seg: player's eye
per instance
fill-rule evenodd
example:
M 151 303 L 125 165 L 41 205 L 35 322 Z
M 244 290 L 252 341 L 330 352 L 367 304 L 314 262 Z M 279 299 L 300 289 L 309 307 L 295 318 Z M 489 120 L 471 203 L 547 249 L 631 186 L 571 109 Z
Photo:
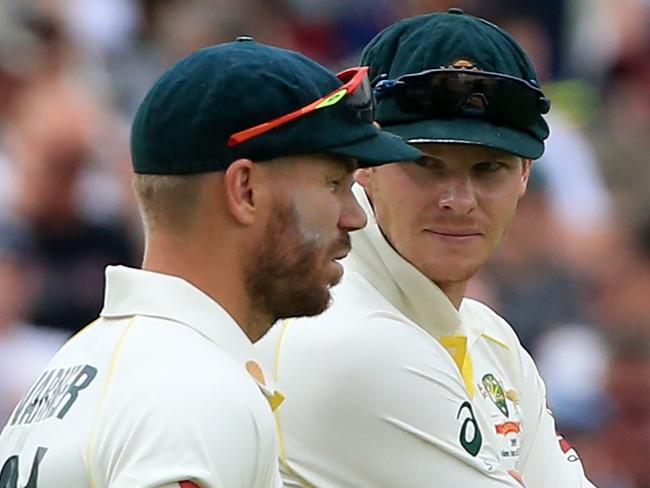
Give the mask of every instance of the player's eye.
M 328 187 L 333 191 L 337 191 L 343 184 L 343 180 L 340 178 L 329 178 L 327 184 Z
M 481 172 L 495 172 L 499 170 L 504 167 L 504 163 L 497 161 L 485 161 L 474 165 L 474 170 Z
M 425 156 L 413 162 L 420 167 L 431 169 L 439 169 L 443 168 L 443 162 L 438 159 Z
M 334 174 L 329 175 L 327 182 L 327 186 L 334 191 L 346 191 L 350 189 L 354 181 L 353 173 L 346 171 L 344 172 L 338 172 Z

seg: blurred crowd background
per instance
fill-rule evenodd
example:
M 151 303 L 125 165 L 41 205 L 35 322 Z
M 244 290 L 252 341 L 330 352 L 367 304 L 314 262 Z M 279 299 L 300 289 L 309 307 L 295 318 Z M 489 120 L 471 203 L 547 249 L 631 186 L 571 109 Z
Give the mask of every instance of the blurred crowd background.
M 360 50 L 377 32 L 398 19 L 455 6 L 498 23 L 519 39 L 533 58 L 553 106 L 549 119 L 553 131 L 544 157 L 536 163 L 530 187 L 502 249 L 471 286 L 471 295 L 492 305 L 511 322 L 537 361 L 548 387 L 549 399 L 560 429 L 580 453 L 590 478 L 601 488 L 650 488 L 650 0 L 173 0 L 0 0 L 0 425 L 57 348 L 71 334 L 93 320 L 102 306 L 103 268 L 107 263 L 140 264 L 142 236 L 130 184 L 128 128 L 136 106 L 153 81 L 177 59 L 197 48 L 247 34 L 260 41 L 299 50 L 335 70 L 358 64 Z

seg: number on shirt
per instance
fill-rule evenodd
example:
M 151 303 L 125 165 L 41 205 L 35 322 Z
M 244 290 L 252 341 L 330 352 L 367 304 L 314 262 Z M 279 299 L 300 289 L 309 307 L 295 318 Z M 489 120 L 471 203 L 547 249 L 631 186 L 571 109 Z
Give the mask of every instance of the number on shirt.
M 18 455 L 14 455 L 7 460 L 0 471 L 0 488 L 18 488 L 18 474 L 19 460 Z M 37 488 L 39 466 L 48 448 L 39 447 L 35 454 L 28 482 L 25 488 Z

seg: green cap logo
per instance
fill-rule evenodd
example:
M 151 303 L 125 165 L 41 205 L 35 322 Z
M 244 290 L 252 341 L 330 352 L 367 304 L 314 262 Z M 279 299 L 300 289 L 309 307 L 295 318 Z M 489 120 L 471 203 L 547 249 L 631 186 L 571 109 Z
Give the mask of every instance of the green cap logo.
M 507 418 L 509 413 L 506 401 L 506 397 L 502 386 L 493 374 L 485 374 L 482 379 L 482 383 L 488 395 L 492 401 Z

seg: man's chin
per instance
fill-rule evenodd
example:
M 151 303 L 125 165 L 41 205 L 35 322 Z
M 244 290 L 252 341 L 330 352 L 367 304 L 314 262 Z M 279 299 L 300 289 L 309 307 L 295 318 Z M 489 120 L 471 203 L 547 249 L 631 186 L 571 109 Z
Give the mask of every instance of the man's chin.
M 292 294 L 292 299 L 283 310 L 276 314 L 276 319 L 281 319 L 299 317 L 311 317 L 319 315 L 325 311 L 330 306 L 332 299 L 330 292 L 330 286 L 325 284 L 317 289 L 315 287 L 308 290 L 304 290 Z
M 328 300 L 327 302 L 318 307 L 315 307 L 308 310 L 306 310 L 299 316 L 306 317 L 313 317 L 317 316 L 321 314 L 327 310 L 331 304 L 331 300 Z
M 458 283 L 467 281 L 477 274 L 480 269 L 481 265 L 477 263 L 464 263 L 464 265 L 455 265 L 454 262 L 436 265 L 431 263 L 421 270 L 430 280 L 436 283 Z
M 332 302 L 332 296 L 330 292 L 330 287 L 335 285 L 330 285 L 322 288 L 321 292 L 317 300 L 315 295 L 310 307 L 305 307 L 305 312 L 303 315 L 308 317 L 315 316 L 319 315 L 327 310 L 330 306 Z

